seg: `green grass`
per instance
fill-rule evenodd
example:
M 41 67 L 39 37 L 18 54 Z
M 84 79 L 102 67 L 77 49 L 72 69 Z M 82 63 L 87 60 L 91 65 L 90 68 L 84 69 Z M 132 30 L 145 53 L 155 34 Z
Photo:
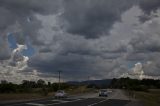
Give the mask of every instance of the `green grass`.
M 149 92 L 136 92 L 138 91 L 134 92 L 136 96 L 136 100 L 137 99 L 141 100 L 144 104 L 146 106 L 160 106 L 160 90 L 149 90 Z

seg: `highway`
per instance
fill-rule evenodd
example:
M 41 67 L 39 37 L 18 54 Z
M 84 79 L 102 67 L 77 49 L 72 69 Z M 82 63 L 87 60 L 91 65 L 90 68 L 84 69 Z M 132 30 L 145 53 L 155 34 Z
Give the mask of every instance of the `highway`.
M 124 93 L 120 90 L 112 90 L 114 91 L 110 93 L 108 97 L 98 97 L 98 94 L 96 93 L 92 93 L 84 95 L 71 96 L 67 98 L 63 99 L 48 98 L 46 99 L 36 100 L 23 102 L 11 103 L 0 103 L 0 106 L 132 106 L 128 104 L 131 102 L 128 98 L 128 97 L 124 95 Z

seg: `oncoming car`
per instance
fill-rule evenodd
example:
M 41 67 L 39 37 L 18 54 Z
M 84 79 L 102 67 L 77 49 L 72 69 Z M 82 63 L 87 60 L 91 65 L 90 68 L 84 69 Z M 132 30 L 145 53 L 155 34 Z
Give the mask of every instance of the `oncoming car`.
M 99 92 L 99 96 L 106 97 L 108 96 L 108 93 L 106 89 L 101 89 Z
M 58 90 L 55 94 L 55 98 L 67 98 L 67 95 L 64 90 Z

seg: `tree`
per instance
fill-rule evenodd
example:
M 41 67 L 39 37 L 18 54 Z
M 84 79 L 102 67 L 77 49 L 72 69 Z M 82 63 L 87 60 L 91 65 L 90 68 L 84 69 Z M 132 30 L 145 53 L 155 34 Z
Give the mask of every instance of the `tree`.
M 51 82 L 48 82 L 48 87 L 51 87 Z
M 37 82 L 38 87 L 43 87 L 45 85 L 45 81 L 41 79 L 40 78 Z
M 8 84 L 8 81 L 4 80 L 1 80 L 1 84 Z

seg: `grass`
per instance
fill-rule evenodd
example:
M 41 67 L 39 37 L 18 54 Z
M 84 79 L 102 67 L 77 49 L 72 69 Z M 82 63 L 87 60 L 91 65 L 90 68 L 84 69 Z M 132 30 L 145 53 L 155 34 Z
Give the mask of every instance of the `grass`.
M 6 93 L 4 94 L 0 94 L 0 101 L 9 101 L 7 100 L 11 101 L 15 101 L 26 100 L 38 99 L 52 96 L 53 94 L 54 93 L 50 93 L 46 96 L 41 95 L 43 94 L 33 93 Z
M 144 104 L 146 106 L 160 106 L 160 90 L 155 89 L 157 90 L 153 89 L 151 90 L 148 91 L 150 92 L 137 92 L 137 91 L 133 93 L 136 95 L 136 99 L 137 99 L 141 100 Z
M 67 93 L 72 95 L 73 94 L 82 94 L 86 93 L 95 92 L 95 89 L 89 88 L 88 88 L 85 86 L 80 86 L 75 88 L 69 89 L 68 88 Z
M 34 93 L 3 93 L 1 94 L 0 92 L 0 102 L 3 101 L 16 101 L 14 100 L 19 101 L 26 100 L 39 99 L 43 98 L 50 97 L 54 96 L 54 92 L 49 93 L 47 96 L 44 96 L 43 92 L 42 94 L 43 91 L 40 92 L 40 89 L 33 89 L 32 92 Z M 79 87 L 75 87 L 68 89 L 65 90 L 69 95 L 82 94 L 86 93 L 95 92 L 95 89 L 88 88 L 85 86 L 77 86 Z

